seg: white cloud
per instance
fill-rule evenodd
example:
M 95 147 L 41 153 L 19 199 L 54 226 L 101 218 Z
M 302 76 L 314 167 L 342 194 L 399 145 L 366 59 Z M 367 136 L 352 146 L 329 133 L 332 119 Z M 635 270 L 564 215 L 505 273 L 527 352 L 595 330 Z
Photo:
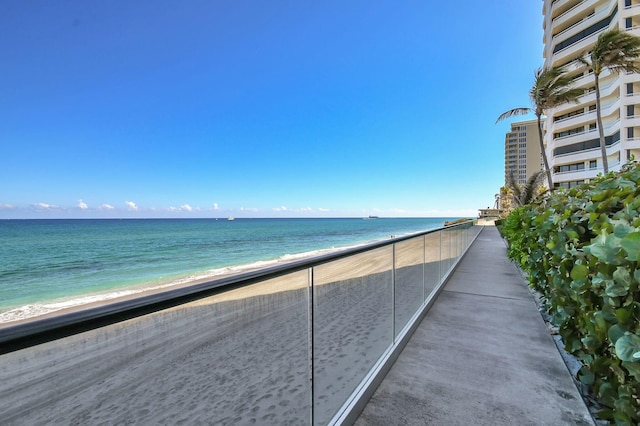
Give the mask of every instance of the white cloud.
M 44 210 L 53 209 L 57 207 L 57 206 L 46 203 L 39 202 L 39 203 L 32 204 L 34 205 L 32 206 L 38 209 L 46 209 Z
M 125 203 L 131 211 L 135 211 L 139 210 L 139 208 L 136 204 L 135 202 L 131 201 L 125 201 Z
M 15 207 L 15 206 L 10 204 L 4 203 L 0 203 L 0 209 L 14 209 Z
M 78 203 L 78 207 L 83 210 L 84 210 L 88 209 L 88 205 L 84 202 L 82 201 L 84 200 L 79 200 Z
M 287 207 L 285 206 L 282 206 L 274 208 L 271 210 L 279 212 L 282 211 L 288 211 Z
M 330 209 L 324 208 L 318 208 L 318 211 L 323 212 L 330 212 Z
M 192 211 L 193 209 L 189 204 L 185 204 L 181 206 L 180 209 L 184 211 Z
M 114 210 L 115 208 L 114 206 L 105 203 L 100 206 L 100 210 Z
M 219 210 L 219 208 L 218 203 L 214 203 L 213 206 L 213 210 Z

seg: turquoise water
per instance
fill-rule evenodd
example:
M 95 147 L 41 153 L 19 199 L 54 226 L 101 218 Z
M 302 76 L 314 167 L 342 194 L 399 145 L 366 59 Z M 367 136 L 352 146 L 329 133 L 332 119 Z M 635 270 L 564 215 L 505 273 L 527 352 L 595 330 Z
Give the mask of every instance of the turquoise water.
M 238 219 L 231 221 L 224 219 L 74 220 L 0 220 L 0 323 L 26 318 L 85 303 L 105 300 L 154 288 L 169 286 L 273 264 L 387 238 L 440 227 L 448 218 L 382 218 L 373 220 L 353 219 Z

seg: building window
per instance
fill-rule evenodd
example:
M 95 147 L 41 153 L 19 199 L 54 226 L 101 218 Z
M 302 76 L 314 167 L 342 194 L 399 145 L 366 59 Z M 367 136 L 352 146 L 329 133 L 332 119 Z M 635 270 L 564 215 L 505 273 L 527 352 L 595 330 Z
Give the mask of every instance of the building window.
M 561 187 L 569 189 L 574 187 L 578 187 L 580 185 L 584 184 L 584 180 L 577 180 L 579 181 L 562 182 L 553 184 L 555 188 L 557 188 Z
M 581 142 L 557 148 L 553 150 L 553 155 L 557 156 L 577 152 L 593 149 L 600 148 L 600 143 L 599 139 L 593 139 L 585 142 Z M 612 135 L 605 137 L 605 145 L 609 146 L 619 141 L 620 139 L 620 132 L 618 131 Z
M 635 114 L 634 113 L 635 110 L 634 105 L 627 105 L 627 117 L 634 117 Z
M 576 163 L 565 165 L 559 166 L 554 168 L 554 173 L 561 173 L 572 172 L 582 170 L 584 170 L 585 166 L 585 163 L 581 162 L 582 163 Z
M 589 168 L 592 170 L 597 168 L 597 160 L 590 160 L 589 164 Z
M 583 133 L 584 131 L 584 126 L 580 126 L 572 129 L 556 133 L 554 133 L 554 138 L 559 138 L 568 136 L 576 134 Z

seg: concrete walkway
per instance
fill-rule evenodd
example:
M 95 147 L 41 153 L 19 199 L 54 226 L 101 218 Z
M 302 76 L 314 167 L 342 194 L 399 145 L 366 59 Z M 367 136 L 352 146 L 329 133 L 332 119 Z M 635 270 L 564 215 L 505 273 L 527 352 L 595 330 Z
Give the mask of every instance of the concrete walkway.
M 356 426 L 381 425 L 594 425 L 593 421 L 544 323 L 524 280 L 515 266 L 506 256 L 506 247 L 496 228 L 489 226 L 484 228 L 461 262 L 437 300 L 356 422 Z

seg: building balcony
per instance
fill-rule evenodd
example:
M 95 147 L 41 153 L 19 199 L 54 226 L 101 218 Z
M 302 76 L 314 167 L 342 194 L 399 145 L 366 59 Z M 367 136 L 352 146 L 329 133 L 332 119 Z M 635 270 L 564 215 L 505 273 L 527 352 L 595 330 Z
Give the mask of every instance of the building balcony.
M 596 111 L 592 110 L 585 113 L 583 113 L 569 117 L 564 118 L 554 121 L 553 126 L 550 126 L 550 131 L 554 132 L 561 124 L 563 128 L 569 128 L 574 127 L 587 121 L 593 121 L 596 117 Z
M 567 24 L 569 22 L 576 19 L 576 15 L 583 15 L 578 17 L 579 21 L 572 25 L 567 28 L 567 30 L 587 19 L 595 15 L 592 8 L 586 5 L 590 2 L 587 0 L 583 0 L 575 5 L 552 19 L 552 25 L 557 28 Z
M 628 127 L 640 127 L 640 115 L 636 115 L 632 116 L 628 116 L 624 117 L 620 120 L 621 124 L 621 127 L 627 128 Z
M 565 154 L 553 155 L 552 153 L 548 153 L 551 168 L 559 165 L 584 161 L 585 162 L 592 160 L 599 160 L 601 157 L 601 152 L 600 147 L 594 147 L 594 148 L 577 151 Z M 607 157 L 612 156 L 620 151 L 621 147 L 621 141 L 616 141 L 616 142 L 606 147 Z
M 569 145 L 575 143 L 593 139 L 598 133 L 597 129 L 590 129 L 564 136 L 557 137 L 553 139 L 554 143 L 554 147 Z
M 640 149 L 640 137 L 634 137 L 632 138 L 625 138 L 623 141 L 623 148 L 626 149 Z
M 562 172 L 557 172 L 552 174 L 552 180 L 555 182 L 563 182 L 585 180 L 591 179 L 597 177 L 598 173 L 602 173 L 602 169 L 594 168 L 592 169 L 584 169 L 576 171 Z
M 586 17 L 555 35 L 545 44 L 544 53 L 544 57 L 548 59 L 553 58 L 553 63 L 563 63 L 572 59 L 579 55 L 595 41 L 599 33 L 607 29 L 617 25 L 617 17 L 613 14 L 617 7 L 617 4 L 611 3 L 607 9 L 600 10 Z M 581 10 L 585 8 L 592 8 L 593 4 L 591 2 L 588 7 L 585 3 L 584 8 L 578 8 Z

